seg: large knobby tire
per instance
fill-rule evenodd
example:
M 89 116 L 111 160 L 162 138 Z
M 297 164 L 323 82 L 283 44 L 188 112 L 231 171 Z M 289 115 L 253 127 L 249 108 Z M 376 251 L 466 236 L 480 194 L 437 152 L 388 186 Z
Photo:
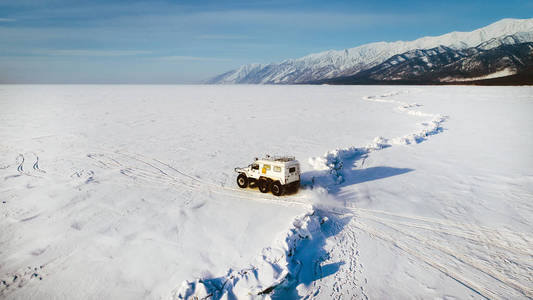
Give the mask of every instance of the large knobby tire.
M 248 179 L 246 175 L 241 173 L 241 174 L 238 175 L 237 179 L 237 183 L 240 188 L 246 188 L 248 185 Z
M 294 182 L 290 184 L 288 190 L 289 188 L 290 193 L 297 193 L 299 189 L 300 185 L 300 181 L 295 181 L 297 182 Z
M 283 187 L 279 181 L 276 181 L 271 184 L 270 189 L 273 195 L 277 196 L 281 196 L 283 193 Z
M 262 193 L 267 193 L 269 190 L 269 183 L 264 179 L 259 179 L 257 184 L 259 189 Z
M 253 178 L 248 178 L 248 186 L 251 188 L 256 188 L 257 186 L 257 180 Z

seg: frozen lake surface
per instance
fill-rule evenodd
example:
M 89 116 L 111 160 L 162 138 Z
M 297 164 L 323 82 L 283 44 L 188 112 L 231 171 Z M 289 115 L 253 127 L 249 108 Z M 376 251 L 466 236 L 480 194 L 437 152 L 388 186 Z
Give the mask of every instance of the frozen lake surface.
M 9 299 L 42 298 L 172 299 L 196 296 L 287 299 L 494 298 L 532 299 L 533 295 L 533 87 L 486 87 L 296 86 L 5 85 L 1 85 L 0 98 L 0 297 Z M 303 187 L 298 194 L 277 197 L 250 189 L 241 190 L 236 186 L 234 167 L 249 165 L 254 157 L 266 154 L 292 154 L 301 162 Z

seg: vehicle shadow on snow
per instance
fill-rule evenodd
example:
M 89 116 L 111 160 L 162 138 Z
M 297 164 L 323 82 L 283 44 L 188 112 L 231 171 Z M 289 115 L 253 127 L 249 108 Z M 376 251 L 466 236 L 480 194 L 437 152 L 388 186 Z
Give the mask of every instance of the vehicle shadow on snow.
M 328 193 L 336 195 L 339 194 L 342 188 L 348 186 L 395 176 L 400 175 L 414 171 L 414 169 L 408 168 L 399 168 L 383 166 L 378 166 L 376 167 L 371 167 L 363 169 L 339 170 L 313 171 L 306 172 L 302 174 L 302 184 L 304 187 L 312 189 L 317 187 L 321 187 L 326 189 Z
M 364 169 L 355 169 L 348 172 L 344 172 L 344 180 L 340 184 L 329 187 L 329 192 L 337 195 L 342 187 L 382 179 L 404 174 L 414 171 L 414 169 L 408 168 L 401 168 L 382 166 L 377 166 Z

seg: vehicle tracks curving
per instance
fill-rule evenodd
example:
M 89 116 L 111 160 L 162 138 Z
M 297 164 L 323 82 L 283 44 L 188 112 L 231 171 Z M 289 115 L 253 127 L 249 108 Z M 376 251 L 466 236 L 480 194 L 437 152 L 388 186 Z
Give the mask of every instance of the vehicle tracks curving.
M 34 170 L 41 173 L 45 173 L 47 172 L 39 168 L 39 156 L 36 154 L 34 154 L 36 158 L 36 160 L 34 164 L 33 165 L 33 170 Z
M 255 201 L 275 203 L 282 205 L 307 205 L 305 197 L 289 196 L 285 196 L 279 197 L 263 195 L 259 197 L 255 196 L 251 196 L 249 191 L 219 185 L 201 179 L 182 171 L 168 163 L 156 158 L 147 157 L 141 154 L 137 154 L 124 151 L 115 151 L 117 152 L 97 153 L 93 153 L 87 154 L 87 157 L 95 161 L 100 168 L 117 170 L 121 174 L 141 182 L 147 183 L 155 187 L 171 187 L 179 189 L 185 188 L 202 192 Z
M 16 171 L 19 173 L 12 175 L 11 175 L 4 177 L 4 180 L 8 180 L 7 179 L 19 177 L 23 175 L 34 177 L 42 178 L 42 177 L 31 173 L 37 172 L 42 174 L 47 172 L 39 168 L 39 156 L 33 152 L 28 152 L 24 154 L 22 152 L 18 154 L 15 160 L 15 165 L 17 166 Z M 27 161 L 27 157 L 24 155 L 29 153 L 31 157 L 31 155 L 35 156 L 35 161 L 31 170 L 25 170 L 24 165 Z M 11 166 L 9 165 L 1 169 L 6 169 Z
M 25 158 L 23 154 L 19 154 L 18 158 L 17 156 L 17 161 L 21 160 L 20 161 L 19 165 L 18 163 L 17 171 L 22 174 L 24 171 L 23 164 L 24 166 Z
M 366 233 L 391 243 L 394 246 L 418 258 L 485 297 L 489 299 L 511 296 L 508 291 L 503 294 L 501 290 L 494 290 L 493 285 L 486 284 L 486 281 L 495 280 L 529 298 L 533 298 L 533 290 L 522 282 L 531 282 L 533 278 L 531 271 L 533 267 L 531 260 L 531 252 L 527 252 L 533 245 L 529 243 L 526 234 L 503 232 L 473 225 L 427 218 L 411 218 L 409 222 L 378 216 L 383 212 L 368 210 L 360 210 L 352 208 L 354 219 L 350 224 Z M 484 284 L 479 284 L 469 279 L 467 273 L 476 270 L 487 277 Z M 450 242 L 441 235 L 451 235 L 463 239 Z M 524 244 L 513 247 L 520 239 Z M 419 230 L 424 230 L 427 234 L 421 235 Z M 398 218 L 397 214 L 393 214 L 394 218 Z M 420 224 L 421 219 L 426 223 Z M 462 232 L 459 228 L 463 228 Z

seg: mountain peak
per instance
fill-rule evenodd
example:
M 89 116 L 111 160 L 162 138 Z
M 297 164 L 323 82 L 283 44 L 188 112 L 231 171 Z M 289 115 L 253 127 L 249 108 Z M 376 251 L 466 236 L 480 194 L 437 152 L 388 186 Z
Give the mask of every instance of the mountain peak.
M 353 75 L 359 72 L 373 67 L 383 62 L 392 56 L 416 49 L 429 49 L 441 46 L 445 46 L 456 50 L 474 47 L 491 40 L 516 35 L 520 36 L 515 41 L 526 42 L 533 42 L 533 18 L 527 19 L 508 19 L 500 20 L 487 26 L 468 32 L 460 32 L 456 31 L 438 36 L 423 37 L 412 41 L 378 42 L 363 45 L 352 48 L 340 50 L 331 50 L 310 54 L 300 58 L 285 60 L 279 63 L 273 63 L 266 65 L 254 64 L 246 65 L 213 78 L 209 83 L 249 83 L 270 84 L 285 83 L 283 84 L 299 83 Z M 486 47 L 492 45 L 487 42 Z

